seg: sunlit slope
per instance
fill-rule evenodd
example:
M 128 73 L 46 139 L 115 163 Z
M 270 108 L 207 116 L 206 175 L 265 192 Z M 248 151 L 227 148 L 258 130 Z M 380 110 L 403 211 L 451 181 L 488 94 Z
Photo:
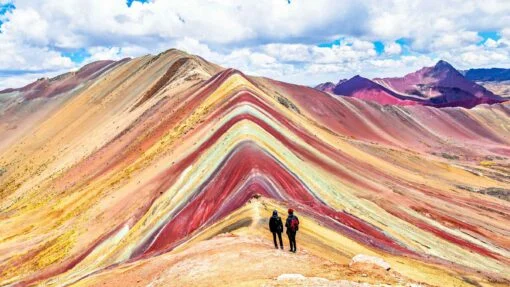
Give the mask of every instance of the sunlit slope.
M 318 224 L 317 220 L 310 211 L 304 211 L 299 215 L 303 226 L 298 236 L 298 253 L 294 254 L 273 248 L 271 235 L 267 231 L 267 215 L 275 209 L 282 211 L 286 208 L 281 203 L 261 198 L 251 198 L 247 203 L 210 227 L 202 231 L 173 251 L 162 255 L 136 261 L 96 273 L 76 282 L 71 286 L 95 286 L 124 284 L 160 286 L 179 285 L 209 286 L 213 285 L 232 286 L 296 286 L 296 281 L 281 282 L 273 280 L 282 274 L 302 274 L 310 279 L 303 281 L 300 286 L 311 286 L 337 284 L 332 286 L 355 286 L 359 281 L 371 284 L 394 284 L 407 285 L 427 282 L 433 285 L 443 286 L 448 285 L 471 286 L 461 279 L 455 270 L 447 270 L 412 259 L 385 254 L 366 247 L 324 226 Z M 349 265 L 350 258 L 360 253 L 375 256 L 381 256 L 393 266 L 389 272 L 367 266 Z M 44 283 L 50 285 L 56 282 L 73 282 L 72 278 L 65 274 Z
M 0 165 L 6 170 L 1 177 L 0 265 L 1 283 L 64 285 L 84 279 L 97 280 L 154 262 L 168 260 L 177 265 L 180 252 L 192 252 L 195 247 L 218 253 L 203 240 L 229 229 L 227 221 L 247 222 L 266 218 L 271 212 L 247 203 L 254 197 L 263 196 L 262 203 L 277 206 L 282 211 L 290 205 L 306 218 L 298 242 L 308 254 L 343 265 L 357 253 L 376 254 L 390 261 L 407 282 L 427 282 L 441 287 L 443 276 L 460 283 L 466 277 L 478 282 L 507 283 L 510 267 L 510 204 L 503 194 L 510 189 L 508 165 L 510 125 L 508 105 L 481 106 L 471 110 L 451 109 L 384 107 L 352 99 L 337 99 L 309 88 L 246 76 L 235 70 L 223 70 L 197 57 L 173 50 L 157 56 L 133 59 L 104 74 L 87 88 L 77 94 L 1 153 Z M 242 240 L 269 239 L 261 222 L 241 230 Z M 249 281 L 266 280 L 268 276 L 242 269 L 235 272 Z M 326 276 L 332 266 L 311 265 L 311 270 L 338 281 L 344 273 Z M 240 215 L 243 209 L 261 211 L 256 219 Z M 272 244 L 259 242 L 256 246 L 247 243 L 246 248 L 259 250 Z M 396 279 L 391 276 L 380 280 L 389 283 Z M 228 246 L 237 246 L 233 239 Z

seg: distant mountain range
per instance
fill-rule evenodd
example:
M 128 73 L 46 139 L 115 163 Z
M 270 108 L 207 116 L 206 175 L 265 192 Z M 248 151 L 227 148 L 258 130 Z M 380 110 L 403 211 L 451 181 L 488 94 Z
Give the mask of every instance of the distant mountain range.
M 496 68 L 491 68 L 489 69 L 473 69 L 467 70 L 460 72 L 468 79 L 474 81 L 494 93 L 503 97 L 510 97 L 510 69 Z
M 464 75 L 464 77 L 472 81 L 510 81 L 510 69 L 496 68 L 489 68 L 485 69 L 471 69 L 460 72 Z
M 483 86 L 472 81 L 458 71 L 451 65 L 445 61 L 439 61 L 435 66 L 429 67 L 425 67 L 415 72 L 408 74 L 403 77 L 367 79 L 358 75 L 348 80 L 341 80 L 336 85 L 330 82 L 317 85 L 316 89 L 338 95 L 353 97 L 383 104 L 410 105 L 422 105 L 438 107 L 458 107 L 471 108 L 480 104 L 490 104 L 504 102 L 506 99 L 494 93 Z M 464 74 L 474 75 L 478 72 L 469 72 L 470 70 Z M 503 77 L 504 73 L 500 71 L 499 77 Z M 493 73 L 493 77 L 496 77 L 496 73 Z

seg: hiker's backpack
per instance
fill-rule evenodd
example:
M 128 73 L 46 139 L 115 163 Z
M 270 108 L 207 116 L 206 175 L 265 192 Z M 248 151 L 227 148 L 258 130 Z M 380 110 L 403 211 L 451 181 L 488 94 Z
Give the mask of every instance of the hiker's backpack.
M 299 226 L 299 222 L 298 218 L 294 216 L 294 217 L 291 218 L 290 223 L 290 229 L 293 233 L 294 232 L 298 231 Z
M 270 230 L 273 232 L 282 232 L 283 225 L 282 222 L 281 217 L 271 217 L 270 224 Z
M 280 232 L 282 232 L 283 226 L 282 222 L 281 217 L 278 217 L 276 220 L 276 227 L 275 229 Z

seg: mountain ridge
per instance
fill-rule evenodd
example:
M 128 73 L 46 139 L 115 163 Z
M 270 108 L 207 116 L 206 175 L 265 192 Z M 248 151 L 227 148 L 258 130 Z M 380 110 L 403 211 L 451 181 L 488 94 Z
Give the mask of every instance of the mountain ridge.
M 370 99 L 381 104 L 393 103 L 392 104 L 408 105 L 411 103 L 405 102 L 400 102 L 395 99 L 403 98 L 412 101 L 416 104 L 440 107 L 453 107 L 458 106 L 467 108 L 471 108 L 484 103 L 491 104 L 505 101 L 505 99 L 494 94 L 485 88 L 464 78 L 464 76 L 446 61 L 441 60 L 431 67 L 425 67 L 415 72 L 406 75 L 402 77 L 384 78 L 376 78 L 371 81 L 381 86 L 374 86 L 378 94 L 388 94 L 388 90 L 394 99 L 379 99 L 369 94 L 364 93 L 363 89 L 358 90 L 356 97 Z M 331 89 L 333 94 L 342 95 L 341 91 L 345 90 L 341 83 L 335 87 Z M 349 92 L 351 95 L 354 91 Z M 320 85 L 317 89 L 321 89 Z
M 115 285 L 120 278 L 133 282 L 193 285 L 223 285 L 227 275 L 230 282 L 249 282 L 273 284 L 280 274 L 298 272 L 290 266 L 281 267 L 281 257 L 308 266 L 315 272 L 302 271 L 307 278 L 317 273 L 332 281 L 347 279 L 372 284 L 410 284 L 421 282 L 437 285 L 507 284 L 510 259 L 508 252 L 508 202 L 496 196 L 510 188 L 507 176 L 510 103 L 481 105 L 469 110 L 457 107 L 442 109 L 426 106 L 381 105 L 351 97 L 339 97 L 310 88 L 250 75 L 210 63 L 182 60 L 190 54 L 174 51 L 158 55 L 135 58 L 119 65 L 82 86 L 65 94 L 39 100 L 27 100 L 12 106 L 8 116 L 17 115 L 31 124 L 26 129 L 20 125 L 8 130 L 0 130 L 0 142 L 9 141 L 0 151 L 0 229 L 5 231 L 0 236 L 0 284 L 64 286 Z M 288 207 L 294 208 L 301 221 L 297 255 L 274 250 L 266 223 L 274 208 L 283 214 Z M 391 262 L 391 271 L 375 269 L 370 265 L 348 266 L 356 254 L 368 254 Z M 261 259 L 265 264 L 230 270 L 221 268 Z M 40 116 L 22 111 L 27 104 L 45 108 L 48 112 Z M 215 270 L 216 277 L 205 271 L 183 276 L 197 270 Z

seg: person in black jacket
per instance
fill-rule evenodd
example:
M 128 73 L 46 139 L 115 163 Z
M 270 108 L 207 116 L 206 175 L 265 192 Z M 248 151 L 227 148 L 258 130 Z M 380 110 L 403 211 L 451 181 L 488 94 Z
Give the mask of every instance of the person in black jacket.
M 283 250 L 283 245 L 281 233 L 283 232 L 283 225 L 281 217 L 278 216 L 278 213 L 275 209 L 272 216 L 269 221 L 269 228 L 273 235 L 274 244 L 276 249 L 278 249 L 278 247 L 276 237 L 278 235 L 281 250 L 282 248 Z
M 288 217 L 285 225 L 287 229 L 286 232 L 288 236 L 290 244 L 290 251 L 295 253 L 296 251 L 296 234 L 298 230 L 299 226 L 299 221 L 298 217 L 294 215 L 294 213 L 293 209 L 289 209 L 288 212 Z

